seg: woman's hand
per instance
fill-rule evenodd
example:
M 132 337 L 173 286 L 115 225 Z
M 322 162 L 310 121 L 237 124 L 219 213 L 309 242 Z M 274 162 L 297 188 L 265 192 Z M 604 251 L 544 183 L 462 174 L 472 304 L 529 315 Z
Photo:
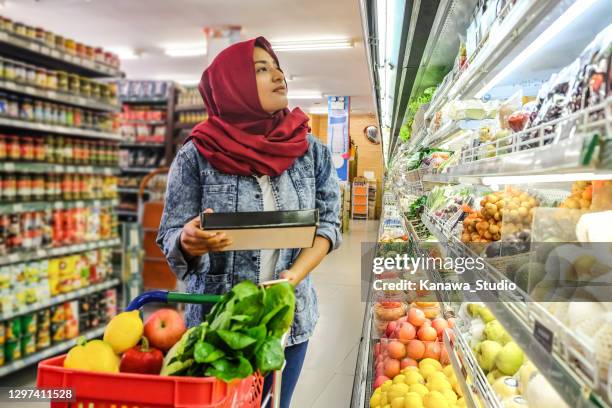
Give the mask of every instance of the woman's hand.
M 183 253 L 191 257 L 200 256 L 209 252 L 219 251 L 232 244 L 227 236 L 223 233 L 214 233 L 205 231 L 200 228 L 200 217 L 198 216 L 187 223 L 183 228 L 180 235 L 180 243 Z M 206 212 L 211 212 L 213 211 L 207 208 Z

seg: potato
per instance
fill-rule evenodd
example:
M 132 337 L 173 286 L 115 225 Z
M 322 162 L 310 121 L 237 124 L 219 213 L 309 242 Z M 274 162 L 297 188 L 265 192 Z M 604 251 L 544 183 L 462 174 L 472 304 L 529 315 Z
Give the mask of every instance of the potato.
M 480 202 L 480 206 L 483 207 L 485 207 L 486 203 L 486 200 L 484 199 L 483 198 Z
M 485 238 L 490 240 L 491 238 L 492 240 L 492 235 L 489 231 L 485 231 L 484 234 L 484 236 Z
M 518 212 L 519 216 L 524 218 L 525 217 L 528 215 L 529 211 L 530 210 L 526 207 L 522 206 L 518 209 Z
M 499 197 L 497 195 L 493 194 L 489 194 L 486 198 L 488 202 L 493 204 L 497 202 L 499 199 Z
M 497 212 L 499 213 L 495 213 L 494 215 L 494 219 L 497 221 L 501 220 L 501 213 Z
M 496 224 L 491 224 L 489 227 L 489 232 L 492 234 L 494 234 L 498 233 L 500 229 L 499 228 Z
M 530 201 L 522 201 L 521 203 L 521 207 L 527 208 L 527 209 L 531 208 L 531 206 L 529 202 Z
M 496 207 L 500 210 L 504 208 L 505 206 L 505 200 L 501 199 L 503 200 L 499 200 L 496 204 Z
M 461 237 L 461 241 L 465 243 L 470 242 L 471 238 L 470 234 L 468 233 L 463 233 Z
M 493 240 L 497 241 L 501 239 L 501 234 L 499 233 L 495 234 L 493 234 Z
M 510 220 L 517 220 L 519 218 L 519 214 L 518 210 L 511 210 L 509 216 Z

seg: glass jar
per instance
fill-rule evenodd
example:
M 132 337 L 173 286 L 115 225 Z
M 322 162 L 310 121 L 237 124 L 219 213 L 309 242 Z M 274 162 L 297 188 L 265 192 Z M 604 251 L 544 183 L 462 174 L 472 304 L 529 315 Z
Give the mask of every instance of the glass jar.
M 42 101 L 37 99 L 34 103 L 34 120 L 37 122 L 44 122 L 45 120 L 45 116 L 44 105 Z
M 43 122 L 48 123 L 53 123 L 54 117 L 53 118 L 54 113 L 52 111 L 52 105 L 48 102 L 43 102 L 43 115 L 44 119 Z
M 69 88 L 68 73 L 63 71 L 58 71 L 57 74 L 57 88 L 59 91 L 68 92 Z
M 24 37 L 27 35 L 26 32 L 26 27 L 23 23 L 17 22 L 14 25 L 14 32 L 19 35 Z
M 77 108 L 67 107 L 65 111 L 65 116 L 66 114 L 65 120 L 67 124 L 67 126 L 74 126 L 74 113 L 76 109 Z
M 75 108 L 73 114 L 73 126 L 77 127 L 81 127 L 83 124 L 83 110 L 79 108 Z
M 24 201 L 30 201 L 32 194 L 32 181 L 30 175 L 19 175 L 16 182 L 17 190 L 17 199 Z
M 45 152 L 45 156 L 44 160 L 49 163 L 55 163 L 57 162 L 55 146 L 55 139 L 52 135 L 48 135 L 44 137 Z
M 8 113 L 8 97 L 5 93 L 1 92 L 0 93 L 0 115 L 7 115 Z
M 42 137 L 38 137 L 34 139 L 34 160 L 39 162 L 43 162 L 45 159 L 46 155 L 45 146 L 45 142 L 43 138 Z
M 45 41 L 48 47 L 55 48 L 56 46 L 56 38 L 55 34 L 49 31 L 46 31 L 45 34 Z
M 45 197 L 45 183 L 44 176 L 42 175 L 34 175 L 32 179 L 32 196 L 34 200 L 43 200 Z
M 75 74 L 69 74 L 68 77 L 68 91 L 74 94 L 78 94 L 80 91 L 80 79 L 79 75 Z
M 82 143 L 80 140 L 76 139 L 73 142 L 73 160 L 75 164 L 82 164 Z
M 65 126 L 70 126 L 68 111 L 70 110 L 70 108 L 65 106 L 58 106 L 57 109 L 57 113 L 58 117 L 57 122 L 62 125 Z
M 73 198 L 73 192 L 72 179 L 70 175 L 64 173 L 61 185 L 62 197 L 62 199 L 67 200 L 72 200 Z
M 58 79 L 57 72 L 53 71 L 47 71 L 47 82 L 46 87 L 53 90 L 57 90 L 58 86 Z
M 56 140 L 55 147 L 55 152 L 56 162 L 59 164 L 63 164 L 65 163 L 64 156 L 64 136 L 60 136 L 55 139 Z
M 19 104 L 17 96 L 13 95 L 9 95 L 7 98 L 6 110 L 6 114 L 10 117 L 15 117 L 15 118 L 19 117 L 20 110 L 19 109 Z
M 92 90 L 92 96 L 96 97 L 105 101 L 106 102 L 110 102 L 111 100 L 111 93 L 110 88 L 108 85 L 104 84 L 100 84 L 99 87 L 99 95 L 94 94 L 93 89 Z
M 64 141 L 64 154 L 65 162 L 69 164 L 71 164 L 75 163 L 75 154 L 74 143 L 74 139 L 70 138 L 66 138 Z
M 25 65 L 25 74 L 26 78 L 25 82 L 31 85 L 37 85 L 37 68 L 31 65 Z
M 89 97 L 88 98 L 92 96 L 92 88 L 91 83 L 88 79 L 84 78 L 82 78 L 80 82 L 80 94 L 85 97 Z
M 13 173 L 5 174 L 4 180 L 4 184 L 3 197 L 5 201 L 10 202 L 14 202 L 16 198 L 16 192 L 17 188 L 16 179 L 16 175 Z
M 34 145 L 33 138 L 28 136 L 20 137 L 20 155 L 22 160 L 27 161 L 34 161 Z
M 64 47 L 66 52 L 72 55 L 76 55 L 76 44 L 74 40 L 70 39 L 64 39 Z
M 39 41 L 44 42 L 45 40 L 45 31 L 44 29 L 40 27 L 36 27 L 35 30 L 35 38 Z
M 5 62 L 7 61 L 0 57 L 0 77 L 1 79 L 5 79 Z
M 0 161 L 2 161 L 6 160 L 7 156 L 7 148 L 5 136 L 0 134 Z
M 84 44 L 80 43 L 76 43 L 76 54 L 81 58 L 86 58 L 86 47 Z
M 21 119 L 29 121 L 33 121 L 35 120 L 34 113 L 34 105 L 32 99 L 28 98 L 24 98 L 21 104 L 20 115 L 19 115 Z
M 55 190 L 55 182 L 54 180 L 55 176 L 53 175 L 47 174 L 44 179 L 45 183 L 45 196 L 47 200 L 54 200 L 56 199 Z
M 65 41 L 65 40 L 63 36 L 55 34 L 55 48 L 56 48 L 61 51 L 65 51 L 65 45 L 64 47 Z
M 90 46 L 86 46 L 85 49 L 85 57 L 89 60 L 94 60 L 95 56 L 94 48 Z
M 36 30 L 34 27 L 26 25 L 26 36 L 31 39 L 36 39 Z
M 12 161 L 19 161 L 20 159 L 20 150 L 19 138 L 16 136 L 7 136 L 7 147 L 6 147 L 8 159 Z
M 35 73 L 35 81 L 36 85 L 40 87 L 45 88 L 48 86 L 47 72 L 46 70 L 42 68 L 38 68 Z
M 5 60 L 4 67 L 4 78 L 9 81 L 14 81 L 16 77 L 16 67 L 14 62 L 10 60 Z
M 104 52 L 102 48 L 98 47 L 97 46 L 94 50 L 94 54 L 95 62 L 100 63 L 104 63 Z
M 15 70 L 15 76 L 14 80 L 17 82 L 23 83 L 27 81 L 26 67 L 24 64 L 18 63 L 17 62 L 14 64 Z

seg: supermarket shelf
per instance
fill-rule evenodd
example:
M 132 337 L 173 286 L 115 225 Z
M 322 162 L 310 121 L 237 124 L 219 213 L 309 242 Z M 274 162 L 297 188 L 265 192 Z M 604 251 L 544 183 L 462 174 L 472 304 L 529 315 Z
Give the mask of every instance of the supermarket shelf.
M 0 314 L 0 321 L 4 321 L 14 317 L 26 314 L 58 304 L 75 299 L 80 298 L 86 295 L 94 293 L 120 285 L 120 279 L 115 278 L 105 282 L 91 285 L 80 289 L 56 296 L 50 298 L 50 299 L 32 304 L 18 310 Z
M 20 252 L 9 254 L 0 258 L 0 266 L 17 263 L 43 259 L 75 253 L 98 249 L 111 247 L 119 245 L 121 242 L 119 238 L 112 238 L 114 239 L 65 246 L 52 248 L 45 248 L 24 252 Z
M 204 105 L 202 104 L 196 104 L 194 105 L 179 105 L 175 107 L 175 112 L 188 111 L 204 111 L 206 110 Z
M 119 169 L 115 167 L 84 166 L 80 165 L 66 165 L 42 163 L 14 162 L 0 162 L 0 172 L 36 173 L 44 173 L 61 174 L 65 173 L 72 174 L 76 173 L 81 174 L 115 175 L 119 173 Z
M 137 210 L 118 209 L 114 212 L 118 215 L 121 216 L 137 216 L 138 214 Z
M 122 98 L 120 99 L 121 103 L 132 104 L 165 104 L 169 101 L 168 100 L 165 96 L 164 98 Z
M 4 30 L 0 30 L 0 44 L 2 48 L 3 55 L 16 58 L 20 60 L 26 60 L 35 64 L 62 70 L 79 73 L 86 76 L 103 77 L 118 77 L 124 74 L 116 68 L 71 55 L 49 47 L 43 43 L 29 38 L 25 38 Z
M 147 173 L 156 169 L 156 167 L 146 168 L 148 167 L 128 167 L 126 168 L 121 168 L 121 172 L 124 173 Z
M 541 21 L 547 21 L 546 16 L 557 2 L 553 0 L 541 0 L 536 2 L 528 1 L 520 1 L 510 10 L 508 15 L 496 29 L 495 35 L 490 35 L 486 43 L 482 45 L 468 62 L 468 67 L 451 83 L 447 86 L 442 87 L 434 96 L 426 113 L 426 117 L 430 118 L 448 101 L 456 97 L 468 98 L 473 97 L 486 78 L 491 75 L 495 67 L 502 66 L 502 61 L 509 56 L 517 52 L 517 47 Z
M 427 146 L 436 146 L 443 143 L 449 139 L 454 135 L 461 130 L 459 122 L 455 121 L 451 121 L 442 127 L 437 131 L 429 136 L 424 138 L 423 144 Z
M 26 357 L 4 365 L 0 367 L 0 377 L 2 377 L 13 372 L 65 351 L 76 345 L 77 338 L 59 343 L 41 351 Z M 105 326 L 102 326 L 79 334 L 79 337 L 83 336 L 88 340 L 90 340 L 101 336 L 104 332 Z
M 175 126 L 173 126 L 177 129 L 191 129 L 199 123 L 201 122 L 195 122 L 193 123 L 175 123 Z
M 527 304 L 534 303 L 527 294 L 518 289 L 511 293 L 494 291 L 479 291 L 475 293 L 479 301 L 485 302 L 497 319 L 512 336 L 514 340 L 538 369 L 547 379 L 569 406 L 577 408 L 596 407 L 609 407 L 596 391 L 600 387 L 597 371 L 592 360 L 587 360 L 569 344 L 563 344 L 571 334 L 566 328 L 556 327 L 550 332 L 554 339 L 554 346 L 551 351 L 547 350 L 534 335 L 536 323 L 551 329 L 548 317 L 541 314 L 543 309 L 529 308 Z M 479 256 L 456 237 L 448 233 L 443 233 L 434 220 L 425 215 L 423 221 L 433 234 L 439 237 L 444 237 L 448 248 L 455 257 L 474 258 Z M 490 282 L 498 282 L 505 278 L 503 274 L 485 261 L 485 269 L 473 278 L 464 277 L 471 281 L 475 279 L 484 279 Z
M 22 129 L 66 135 L 83 137 L 118 141 L 121 140 L 121 135 L 115 133 L 111 133 L 92 130 L 56 125 L 51 125 L 26 121 L 22 120 L 3 117 L 0 117 L 0 127 L 6 127 Z
M 94 199 L 96 200 L 56 201 L 45 201 L 21 203 L 12 203 L 0 204 L 0 214 L 7 214 L 32 211 L 57 210 L 61 210 L 74 208 L 95 207 L 113 206 L 117 205 L 119 201 L 115 199 Z
M 140 125 L 160 126 L 166 124 L 166 120 L 122 120 L 120 123 L 121 126 Z
M 137 188 L 124 188 L 120 187 L 116 190 L 120 193 L 126 193 L 135 194 L 139 193 L 139 189 Z M 146 194 L 150 194 L 151 192 L 150 190 L 146 190 L 144 191 Z
M 166 146 L 162 143 L 143 143 L 136 142 L 132 143 L 120 143 L 119 147 L 122 148 L 162 148 Z
M 12 81 L 0 80 L 0 89 L 51 101 L 96 110 L 115 112 L 120 111 L 120 106 L 102 102 L 95 99 L 78 96 L 58 91 L 43 89 L 29 85 L 23 85 Z

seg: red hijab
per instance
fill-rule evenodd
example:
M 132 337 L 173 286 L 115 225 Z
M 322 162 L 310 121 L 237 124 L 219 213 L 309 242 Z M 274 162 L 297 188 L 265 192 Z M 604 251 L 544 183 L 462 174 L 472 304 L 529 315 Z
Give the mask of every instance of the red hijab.
M 279 175 L 292 165 L 296 158 L 301 157 L 308 149 L 307 133 L 311 130 L 308 125 L 309 118 L 298 108 L 291 111 L 286 108 L 273 114 L 264 111 L 259 101 L 253 59 L 254 46 L 258 46 L 266 50 L 278 64 L 278 59 L 267 40 L 261 36 L 257 38 L 234 44 L 222 51 L 204 72 L 199 85 L 199 90 L 204 100 L 208 113 L 208 119 L 195 126 L 186 141 L 192 140 L 198 151 L 216 169 L 224 173 L 247 176 L 254 175 L 262 175 L 275 176 Z

